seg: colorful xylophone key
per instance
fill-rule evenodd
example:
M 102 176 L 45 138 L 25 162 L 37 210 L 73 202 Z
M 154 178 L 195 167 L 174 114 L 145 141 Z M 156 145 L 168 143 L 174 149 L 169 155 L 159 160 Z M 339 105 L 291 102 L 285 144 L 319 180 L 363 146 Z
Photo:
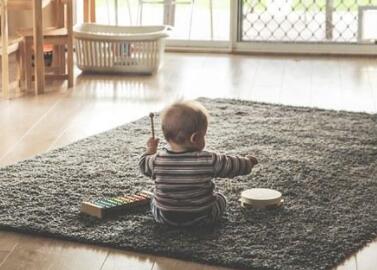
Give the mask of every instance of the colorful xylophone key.
M 128 195 L 120 196 L 109 198 L 103 198 L 88 202 L 86 201 L 82 202 L 80 212 L 88 215 L 96 217 L 101 219 L 107 216 L 122 212 L 142 205 L 148 205 L 154 193 L 147 191 L 143 191 L 139 193 L 134 195 Z

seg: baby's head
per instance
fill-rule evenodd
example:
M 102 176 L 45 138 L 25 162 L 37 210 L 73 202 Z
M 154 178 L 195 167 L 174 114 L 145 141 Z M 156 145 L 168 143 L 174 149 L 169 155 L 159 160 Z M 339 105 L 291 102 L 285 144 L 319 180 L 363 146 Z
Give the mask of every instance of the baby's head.
M 186 101 L 184 102 L 177 102 L 165 109 L 162 114 L 162 130 L 165 138 L 170 145 L 171 146 L 177 146 L 185 150 L 201 151 L 205 146 L 205 137 L 208 125 L 208 112 L 199 102 L 193 101 Z

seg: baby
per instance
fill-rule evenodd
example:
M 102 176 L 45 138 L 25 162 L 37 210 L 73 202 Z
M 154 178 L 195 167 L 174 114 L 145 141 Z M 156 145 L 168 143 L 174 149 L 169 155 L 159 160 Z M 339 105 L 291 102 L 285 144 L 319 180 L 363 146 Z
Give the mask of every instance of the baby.
M 156 222 L 176 226 L 188 226 L 216 222 L 222 215 L 226 208 L 226 199 L 222 194 L 214 192 L 215 186 L 212 179 L 217 177 L 230 178 L 240 175 L 247 175 L 258 162 L 253 156 L 242 157 L 225 155 L 204 151 L 206 134 L 208 125 L 208 114 L 205 108 L 198 102 L 189 101 L 176 103 L 167 108 L 161 115 L 163 133 L 169 147 L 157 152 L 159 139 L 150 138 L 147 143 L 146 153 L 141 156 L 139 163 L 141 172 L 155 181 L 154 197 L 151 202 L 151 210 Z

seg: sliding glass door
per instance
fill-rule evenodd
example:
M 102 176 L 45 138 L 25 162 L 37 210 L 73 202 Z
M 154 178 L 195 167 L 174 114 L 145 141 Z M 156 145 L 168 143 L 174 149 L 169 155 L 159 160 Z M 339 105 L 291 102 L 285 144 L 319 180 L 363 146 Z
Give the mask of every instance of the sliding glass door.
M 249 41 L 265 41 L 312 42 L 358 42 L 360 24 L 363 25 L 365 31 L 369 32 L 377 27 L 375 20 L 359 22 L 359 15 L 377 8 L 377 0 L 316 0 L 248 0 L 242 2 L 242 40 Z
M 376 47 L 374 44 L 377 39 L 377 0 L 243 0 L 239 2 L 238 31 L 238 42 L 245 42 L 244 47 L 251 43 L 258 45 L 265 44 L 278 47 L 279 43 L 284 45 L 284 49 L 291 45 L 292 49 L 305 45 L 310 45 L 315 50 L 320 47 L 326 46 L 327 50 L 347 50 L 346 46 L 351 45 L 356 49 L 364 50 L 376 53 Z M 370 45 L 369 47 L 363 46 L 357 47 L 357 45 Z
M 141 25 L 166 24 L 174 26 L 173 36 L 170 39 L 182 40 L 211 41 L 229 41 L 229 35 L 230 5 L 230 0 L 96 0 L 96 22 L 101 23 L 120 25 Z
M 249 52 L 306 53 L 377 54 L 377 0 L 86 0 L 95 2 L 96 22 L 100 23 L 118 25 L 143 25 L 166 24 L 174 26 L 174 30 L 167 43 L 168 47 L 177 47 L 191 49 L 197 47 L 212 50 L 219 50 Z

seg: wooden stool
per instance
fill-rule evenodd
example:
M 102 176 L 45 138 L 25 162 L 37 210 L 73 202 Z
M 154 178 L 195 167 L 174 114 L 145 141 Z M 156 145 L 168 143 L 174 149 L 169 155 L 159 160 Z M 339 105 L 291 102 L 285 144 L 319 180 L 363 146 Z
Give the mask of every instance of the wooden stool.
M 14 90 L 16 95 L 20 94 L 21 90 L 23 86 L 23 74 L 22 69 L 23 65 L 22 63 L 24 58 L 23 55 L 24 44 L 22 38 L 12 38 L 10 37 L 6 46 L 0 45 L 0 54 L 2 61 L 2 84 L 1 88 L 2 92 L 2 96 L 5 98 L 10 98 L 10 92 Z M 16 59 L 16 79 L 11 82 L 9 76 L 9 56 L 15 53 Z
M 53 58 L 52 67 L 45 67 L 46 72 L 45 76 L 46 80 L 55 80 L 59 79 L 68 80 L 68 87 L 73 87 L 73 13 L 72 0 L 56 0 L 56 11 L 58 26 L 50 28 L 44 29 L 43 34 L 44 44 L 54 45 Z M 25 63 L 24 65 L 25 73 L 26 86 L 29 90 L 32 86 L 33 74 L 33 63 L 32 59 L 34 50 L 33 47 L 33 29 L 25 29 L 18 31 L 18 34 L 24 37 L 25 41 Z
M 10 90 L 16 89 L 16 91 L 20 92 L 21 86 L 22 74 L 21 70 L 23 57 L 23 38 L 17 37 L 8 37 L 8 0 L 0 0 L 1 31 L 0 53 L 2 65 L 2 96 L 6 98 L 10 98 Z M 16 54 L 17 69 L 16 80 L 10 83 L 9 72 L 9 55 Z

